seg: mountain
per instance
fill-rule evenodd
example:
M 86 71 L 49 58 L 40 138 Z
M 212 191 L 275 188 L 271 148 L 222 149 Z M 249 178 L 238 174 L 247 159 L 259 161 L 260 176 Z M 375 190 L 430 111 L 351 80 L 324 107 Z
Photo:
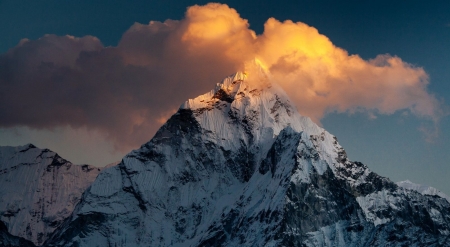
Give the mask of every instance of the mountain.
M 450 246 L 450 203 L 440 196 L 427 196 L 413 190 L 403 188 L 371 171 L 363 163 L 350 161 L 335 137 L 314 123 L 307 117 L 301 116 L 285 94 L 262 68 L 254 68 L 249 73 L 237 73 L 226 78 L 210 92 L 185 102 L 173 116 L 164 124 L 150 141 L 125 156 L 119 165 L 104 170 L 86 191 L 69 219 L 60 226 L 46 243 L 46 246 Z
M 417 184 L 412 182 L 408 180 L 404 180 L 406 181 L 397 182 L 396 184 L 401 187 L 406 188 L 404 189 L 414 190 L 424 195 L 435 196 L 437 196 L 445 199 L 450 202 L 450 197 L 437 189 L 433 187 L 425 185 Z
M 82 194 L 91 184 L 100 172 L 100 168 L 87 165 L 75 165 L 48 149 L 40 149 L 31 144 L 15 147 L 0 147 L 0 246 L 30 246 L 43 244 L 51 233 L 69 217 L 80 200 Z

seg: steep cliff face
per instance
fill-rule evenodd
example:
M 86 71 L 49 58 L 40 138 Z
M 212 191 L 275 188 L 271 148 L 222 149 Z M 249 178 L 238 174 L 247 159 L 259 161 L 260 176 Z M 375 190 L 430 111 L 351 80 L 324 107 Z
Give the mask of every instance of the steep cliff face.
M 87 165 L 74 165 L 48 149 L 40 149 L 31 144 L 23 146 L 15 147 L 0 147 L 0 218 L 5 234 L 5 239 L 12 238 L 8 235 L 20 237 L 38 245 L 42 244 L 55 229 L 72 213 L 75 206 L 80 200 L 82 194 L 94 180 L 101 169 Z
M 61 225 L 47 242 L 46 246 L 449 246 L 450 224 L 450 203 L 440 196 L 425 196 L 415 191 L 403 188 L 371 171 L 362 163 L 350 161 L 335 137 L 315 124 L 308 118 L 300 115 L 283 92 L 263 69 L 255 69 L 250 74 L 238 73 L 225 79 L 210 92 L 184 103 L 177 112 L 164 124 L 151 141 L 124 157 L 120 164 L 103 171 L 85 193 L 70 218 Z

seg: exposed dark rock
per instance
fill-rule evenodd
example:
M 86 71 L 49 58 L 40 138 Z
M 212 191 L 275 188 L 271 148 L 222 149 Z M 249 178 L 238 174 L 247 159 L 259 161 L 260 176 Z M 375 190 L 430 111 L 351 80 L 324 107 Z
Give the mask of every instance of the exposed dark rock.
M 229 95 L 222 89 L 220 89 L 214 94 L 213 98 L 220 99 L 218 100 L 229 102 L 227 103 L 232 103 L 234 99 Z

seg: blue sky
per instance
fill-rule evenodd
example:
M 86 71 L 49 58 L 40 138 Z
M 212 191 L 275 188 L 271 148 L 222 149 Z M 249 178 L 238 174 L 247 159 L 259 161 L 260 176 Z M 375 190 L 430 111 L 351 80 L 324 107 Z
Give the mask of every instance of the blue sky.
M 429 77 L 428 92 L 443 102 L 442 109 L 447 112 L 450 98 L 450 2 L 442 1 L 431 3 L 424 1 L 340 1 L 253 1 L 223 1 L 250 22 L 250 28 L 258 34 L 263 33 L 263 24 L 270 16 L 282 21 L 287 19 L 297 22 L 303 22 L 318 29 L 319 33 L 328 37 L 334 45 L 367 60 L 382 54 L 390 54 L 425 70 Z M 450 195 L 450 121 L 448 116 L 442 116 L 438 123 L 438 134 L 428 141 L 420 129 L 434 125 L 428 120 L 400 111 L 390 115 L 378 114 L 374 119 L 366 113 L 329 113 L 320 121 L 326 130 L 337 136 L 351 159 L 361 161 L 378 173 L 397 181 L 409 179 L 416 183 L 429 184 Z M 18 44 L 21 39 L 35 40 L 47 34 L 80 36 L 91 35 L 97 37 L 104 46 L 116 46 L 124 33 L 136 22 L 146 24 L 151 20 L 162 21 L 169 19 L 179 20 L 183 18 L 187 7 L 196 4 L 206 4 L 206 1 L 16 1 L 0 0 L 0 53 L 4 53 Z M 82 126 L 77 129 L 73 129 L 64 124 L 38 129 L 30 129 L 23 125 L 2 125 L 0 132 L 0 145 L 18 145 L 31 142 L 42 148 L 50 148 L 75 163 L 89 163 L 101 166 L 119 159 L 125 154 L 125 150 L 115 152 L 109 139 L 94 129 Z M 178 98 L 179 105 L 186 98 Z

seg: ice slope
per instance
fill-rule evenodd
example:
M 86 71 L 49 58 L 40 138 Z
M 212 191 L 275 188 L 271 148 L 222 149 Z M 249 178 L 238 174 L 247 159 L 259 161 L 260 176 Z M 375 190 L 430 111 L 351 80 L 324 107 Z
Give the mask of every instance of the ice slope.
M 72 212 L 75 206 L 80 200 L 82 194 L 94 180 L 101 169 L 87 165 L 75 165 L 61 158 L 58 154 L 47 149 L 40 149 L 31 144 L 23 146 L 15 147 L 0 147 L 0 218 L 9 234 L 27 239 L 38 245 L 42 244 L 47 238 Z
M 388 246 L 449 246 L 450 205 L 446 200 L 430 197 L 399 187 L 388 179 L 378 176 L 361 163 L 350 161 L 335 137 L 315 124 L 307 117 L 301 116 L 286 95 L 263 69 L 257 68 L 245 73 L 240 72 L 226 78 L 210 92 L 185 102 L 149 142 L 125 156 L 120 164 L 103 171 L 87 191 L 69 219 L 46 241 L 46 246 Z

